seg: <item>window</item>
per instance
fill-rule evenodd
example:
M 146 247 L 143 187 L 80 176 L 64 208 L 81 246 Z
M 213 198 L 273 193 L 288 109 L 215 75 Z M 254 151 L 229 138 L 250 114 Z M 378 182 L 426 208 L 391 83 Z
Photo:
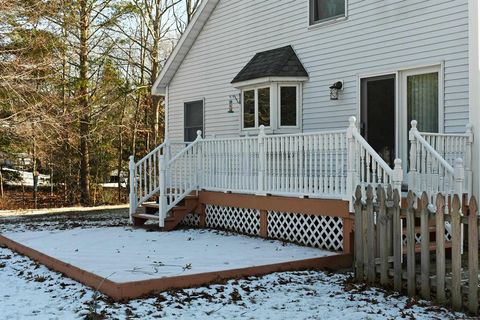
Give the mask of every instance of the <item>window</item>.
M 255 90 L 247 90 L 249 91 L 244 91 L 243 96 L 243 106 L 244 110 L 243 114 L 244 120 L 244 128 L 254 128 L 255 126 Z
M 346 0 L 310 0 L 310 25 L 320 23 L 326 21 L 346 17 Z
M 270 125 L 270 87 L 263 87 L 265 88 L 260 88 L 245 90 L 243 92 L 243 129 L 254 128 L 258 128 L 261 124 L 268 128 Z
M 263 125 L 266 127 L 270 126 L 270 88 L 260 88 L 262 89 L 258 89 L 258 126 Z
M 241 113 L 242 117 L 241 121 L 243 130 L 253 130 L 257 129 L 262 125 L 268 128 L 268 132 L 279 133 L 292 133 L 301 130 L 301 97 L 302 83 L 294 81 L 275 82 L 268 83 L 268 87 L 264 83 L 254 87 L 244 87 L 242 90 L 242 109 Z
M 197 137 L 197 130 L 203 130 L 203 102 L 201 99 L 200 101 L 188 102 L 184 104 L 184 141 L 189 141 L 187 142 L 194 141 Z
M 280 86 L 280 127 L 288 127 L 297 126 L 297 111 L 298 107 L 297 92 L 297 86 Z

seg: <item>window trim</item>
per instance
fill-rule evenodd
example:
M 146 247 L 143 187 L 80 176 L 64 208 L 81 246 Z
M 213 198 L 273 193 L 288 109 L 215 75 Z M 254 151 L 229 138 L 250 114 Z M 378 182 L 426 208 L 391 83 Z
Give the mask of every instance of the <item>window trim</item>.
M 301 83 L 279 83 L 278 86 L 278 100 L 277 114 L 278 128 L 281 129 L 299 129 L 300 127 L 300 116 L 301 90 L 302 92 Z M 281 91 L 282 87 L 295 87 L 296 89 L 296 125 L 292 126 L 290 126 L 282 125 L 281 118 Z
M 330 24 L 337 22 L 346 20 L 348 17 L 348 0 L 344 0 L 345 4 L 345 11 L 344 15 L 340 15 L 332 17 L 319 20 L 314 20 L 314 14 L 313 10 L 314 2 L 316 0 L 309 0 L 308 17 L 309 28 L 310 27 L 317 27 Z
M 202 136 L 205 137 L 205 100 L 206 99 L 203 98 L 199 99 L 195 99 L 190 101 L 186 101 L 184 102 L 183 115 L 183 138 L 186 142 L 186 135 L 185 135 L 187 127 L 186 124 L 186 114 L 187 104 L 200 103 L 201 101 L 202 105 L 202 127 L 201 132 L 202 130 Z M 190 127 L 188 128 L 192 128 L 194 127 Z

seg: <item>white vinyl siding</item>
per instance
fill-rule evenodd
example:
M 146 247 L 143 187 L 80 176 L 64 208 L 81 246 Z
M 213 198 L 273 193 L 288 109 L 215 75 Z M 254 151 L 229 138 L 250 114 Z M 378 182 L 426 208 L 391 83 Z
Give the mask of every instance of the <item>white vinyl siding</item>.
M 309 80 L 302 85 L 302 117 L 300 121 L 303 131 L 325 130 L 342 128 L 348 126 L 348 117 L 359 113 L 358 81 L 360 75 L 393 71 L 412 67 L 444 64 L 444 131 L 448 133 L 455 132 L 464 132 L 468 117 L 468 0 L 348 0 L 348 20 L 311 29 L 309 27 L 309 1 L 295 1 L 221 0 L 169 85 L 169 136 L 173 139 L 183 139 L 183 106 L 185 102 L 204 99 L 206 136 L 237 136 L 241 134 L 241 106 L 234 103 L 234 113 L 228 113 L 228 96 L 240 93 L 229 83 L 255 53 L 288 45 L 292 46 L 309 74 Z M 344 80 L 344 88 L 338 101 L 330 101 L 329 96 L 329 85 L 338 80 Z

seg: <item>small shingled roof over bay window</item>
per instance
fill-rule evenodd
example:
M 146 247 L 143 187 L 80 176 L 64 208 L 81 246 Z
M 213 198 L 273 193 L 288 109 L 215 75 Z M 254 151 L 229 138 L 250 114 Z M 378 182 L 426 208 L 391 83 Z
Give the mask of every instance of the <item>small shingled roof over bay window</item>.
M 240 87 L 242 82 L 267 78 L 275 78 L 279 77 L 290 78 L 297 78 L 301 81 L 305 81 L 308 80 L 308 74 L 300 61 L 291 45 L 257 53 L 236 76 L 231 83 Z
M 241 127 L 243 131 L 256 131 L 263 125 L 270 133 L 278 133 L 297 132 L 301 131 L 301 113 L 303 83 L 309 79 L 308 74 L 291 45 L 257 53 L 243 68 L 231 82 L 234 87 L 241 90 Z

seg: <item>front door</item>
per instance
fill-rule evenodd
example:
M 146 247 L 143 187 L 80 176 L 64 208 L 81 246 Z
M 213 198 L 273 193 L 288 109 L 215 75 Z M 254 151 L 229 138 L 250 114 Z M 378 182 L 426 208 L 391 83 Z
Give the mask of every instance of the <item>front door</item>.
M 203 100 L 188 102 L 184 104 L 184 141 L 189 142 L 194 141 L 197 137 L 197 131 L 199 130 L 204 131 L 203 125 L 204 123 Z
M 396 152 L 396 120 L 395 116 L 396 110 L 396 74 L 375 77 L 365 78 L 361 79 L 361 131 L 363 136 L 374 150 L 393 168 Z

